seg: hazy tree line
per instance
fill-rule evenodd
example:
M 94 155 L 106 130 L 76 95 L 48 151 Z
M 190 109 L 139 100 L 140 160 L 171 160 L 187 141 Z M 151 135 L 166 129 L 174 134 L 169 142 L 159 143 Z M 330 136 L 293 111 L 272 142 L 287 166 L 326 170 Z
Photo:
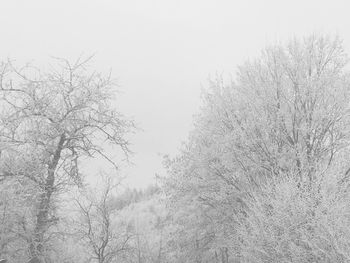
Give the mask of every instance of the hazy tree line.
M 350 130 L 350 77 L 348 68 L 348 57 L 339 38 L 314 35 L 301 39 L 294 39 L 286 45 L 274 45 L 263 50 L 261 56 L 240 66 L 234 79 L 227 81 L 220 76 L 210 82 L 209 88 L 204 92 L 202 108 L 195 118 L 195 126 L 178 156 L 165 158 L 164 163 L 168 173 L 159 179 L 159 186 L 151 186 L 143 191 L 123 189 L 116 177 L 117 170 L 103 177 L 99 187 L 86 186 L 81 168 L 90 158 L 101 158 L 113 168 L 118 168 L 118 163 L 110 155 L 110 148 L 126 157 L 130 154 L 128 135 L 135 130 L 133 122 L 114 109 L 112 104 L 114 83 L 110 77 L 89 71 L 88 61 L 78 60 L 75 64 L 59 59 L 55 66 L 44 72 L 29 66 L 17 68 L 10 60 L 1 64 L 0 85 L 1 102 L 0 135 L 0 256 L 11 262 L 122 263 L 215 263 L 350 262 L 350 162 L 349 158 Z

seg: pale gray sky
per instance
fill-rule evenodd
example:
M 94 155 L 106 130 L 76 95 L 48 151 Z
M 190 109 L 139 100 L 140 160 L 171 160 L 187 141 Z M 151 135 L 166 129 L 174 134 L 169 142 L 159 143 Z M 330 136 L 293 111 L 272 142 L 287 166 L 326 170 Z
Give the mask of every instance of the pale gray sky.
M 257 56 L 262 48 L 267 44 L 285 40 L 294 36 L 302 36 L 313 32 L 338 34 L 343 38 L 347 52 L 350 52 L 350 21 L 348 1 L 303 0 L 299 1 L 268 0 L 242 1 L 202 0 L 55 0 L 2 0 L 0 8 L 0 58 L 10 57 L 23 61 L 32 60 L 45 62 L 51 55 L 73 59 L 83 53 L 88 54 L 96 53 L 94 64 L 98 70 L 107 71 L 112 67 L 114 75 L 119 81 L 123 94 L 119 100 L 120 108 L 126 115 L 133 116 L 143 130 L 134 137 L 132 150 L 136 153 L 133 158 L 134 166 L 123 171 L 128 177 L 127 182 L 136 187 L 141 187 L 151 183 L 155 173 L 163 173 L 160 154 L 175 154 L 191 129 L 192 115 L 198 111 L 201 86 L 206 86 L 208 76 L 217 73 L 234 73 L 236 67 L 249 57 Z

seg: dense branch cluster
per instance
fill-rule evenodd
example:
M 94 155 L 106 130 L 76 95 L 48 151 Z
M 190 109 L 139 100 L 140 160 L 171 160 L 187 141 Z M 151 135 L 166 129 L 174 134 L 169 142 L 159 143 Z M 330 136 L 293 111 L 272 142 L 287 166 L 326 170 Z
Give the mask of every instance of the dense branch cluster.
M 198 245 L 187 250 L 188 255 L 193 255 L 193 259 L 185 262 L 350 262 L 349 245 L 350 237 L 349 226 L 348 185 L 349 167 L 349 114 L 350 84 L 349 73 L 346 69 L 348 58 L 338 38 L 311 36 L 300 41 L 295 39 L 285 46 L 273 46 L 264 50 L 260 58 L 246 63 L 239 68 L 236 80 L 228 85 L 219 77 L 211 82 L 211 88 L 204 96 L 204 105 L 195 122 L 196 126 L 190 137 L 189 142 L 180 157 L 167 161 L 170 174 L 167 183 L 169 196 L 175 207 L 187 207 L 189 222 L 195 212 L 200 218 L 195 225 L 181 222 L 181 226 L 196 233 L 185 241 Z

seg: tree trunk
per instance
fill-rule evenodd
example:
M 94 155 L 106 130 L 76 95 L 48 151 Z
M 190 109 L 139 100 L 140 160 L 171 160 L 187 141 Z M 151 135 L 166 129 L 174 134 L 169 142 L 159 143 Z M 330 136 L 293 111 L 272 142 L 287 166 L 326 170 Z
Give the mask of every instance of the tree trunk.
M 228 257 L 229 259 L 228 253 L 228 249 L 229 248 L 225 247 L 220 249 L 221 253 L 221 263 L 228 263 Z
M 42 187 L 43 191 L 40 195 L 39 199 L 38 212 L 36 216 L 36 224 L 34 230 L 33 238 L 29 248 L 30 256 L 30 263 L 44 263 L 44 236 L 50 225 L 50 221 L 49 214 L 51 203 L 51 197 L 54 191 L 55 173 L 61 154 L 65 140 L 65 134 L 62 134 L 61 136 L 55 152 L 54 151 L 53 157 L 48 166 L 48 170 L 47 177 L 45 181 L 45 185 Z
M 214 255 L 215 259 L 215 263 L 219 263 L 219 260 L 218 255 L 216 250 L 215 253 L 215 257 Z
M 161 263 L 162 255 L 162 249 L 163 233 L 163 229 L 161 229 L 160 237 L 159 250 L 158 257 L 158 261 L 156 262 Z

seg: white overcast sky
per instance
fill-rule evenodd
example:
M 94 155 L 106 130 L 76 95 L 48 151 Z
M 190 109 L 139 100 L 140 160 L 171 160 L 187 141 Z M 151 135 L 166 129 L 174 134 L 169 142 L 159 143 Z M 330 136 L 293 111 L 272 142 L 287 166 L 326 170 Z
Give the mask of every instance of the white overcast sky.
M 117 105 L 123 113 L 134 118 L 143 131 L 134 136 L 132 150 L 136 153 L 132 158 L 134 165 L 123 170 L 128 176 L 127 182 L 133 187 L 142 187 L 152 182 L 155 173 L 164 174 L 161 163 L 161 155 L 166 154 L 175 155 L 191 129 L 192 116 L 199 110 L 201 87 L 206 87 L 208 77 L 217 73 L 234 74 L 236 66 L 242 63 L 246 58 L 257 56 L 262 48 L 268 44 L 285 40 L 294 36 L 302 36 L 313 32 L 339 34 L 344 40 L 346 51 L 350 52 L 350 28 L 349 1 L 336 1 L 308 0 L 300 1 L 268 0 L 242 1 L 203 0 L 46 0 L 2 0 L 0 7 L 0 57 L 5 59 L 9 57 L 22 61 L 32 60 L 42 62 L 53 56 L 75 59 L 82 54 L 96 54 L 93 65 L 100 71 L 107 71 L 112 68 L 113 74 L 118 80 L 122 94 Z

